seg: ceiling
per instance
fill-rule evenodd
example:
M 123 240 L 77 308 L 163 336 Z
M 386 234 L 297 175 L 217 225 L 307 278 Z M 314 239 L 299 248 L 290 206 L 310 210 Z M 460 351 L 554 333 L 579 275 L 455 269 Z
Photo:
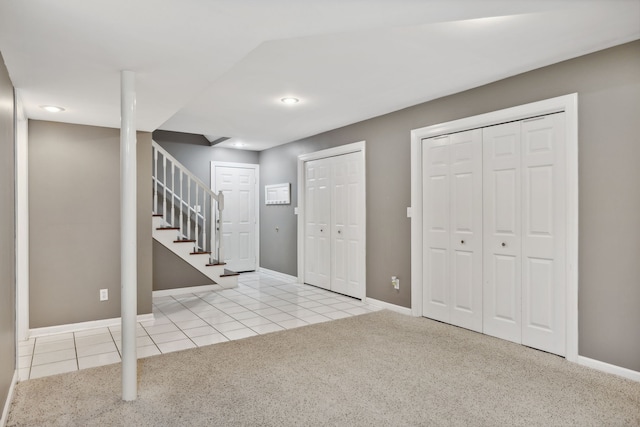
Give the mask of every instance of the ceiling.
M 118 128 L 120 119 L 120 70 L 136 71 L 137 127 L 148 132 L 158 129 L 206 135 L 211 140 L 230 136 L 220 147 L 244 142 L 244 149 L 261 150 L 471 88 L 523 72 L 640 38 L 640 0 L 324 0 L 320 1 L 302 0 L 5 0 L 0 2 L 0 51 L 29 118 Z M 60 105 L 67 111 L 49 114 L 40 105 Z M 301 99 L 297 105 L 285 105 L 279 100 L 287 95 Z

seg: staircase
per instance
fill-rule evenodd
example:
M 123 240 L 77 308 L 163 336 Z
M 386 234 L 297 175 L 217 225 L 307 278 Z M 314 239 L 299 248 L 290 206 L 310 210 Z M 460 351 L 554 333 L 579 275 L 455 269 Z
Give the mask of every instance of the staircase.
M 215 193 L 165 150 L 154 141 L 152 142 L 153 158 L 152 178 L 153 182 L 153 238 L 215 283 L 225 288 L 237 287 L 237 273 L 224 268 L 223 255 L 221 222 L 224 205 L 224 196 L 222 192 Z

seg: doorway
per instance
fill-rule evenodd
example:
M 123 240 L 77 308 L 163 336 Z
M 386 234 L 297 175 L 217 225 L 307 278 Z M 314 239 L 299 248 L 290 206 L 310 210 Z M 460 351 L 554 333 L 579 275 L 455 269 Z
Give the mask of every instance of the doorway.
M 499 125 L 505 123 L 526 122 L 532 119 L 555 113 L 564 113 L 564 125 L 561 131 L 565 145 L 560 161 L 563 179 L 553 185 L 562 186 L 561 200 L 564 212 L 556 218 L 556 223 L 564 229 L 564 247 L 557 251 L 562 268 L 564 279 L 563 295 L 558 298 L 561 303 L 563 322 L 565 329 L 562 346 L 566 359 L 577 362 L 578 340 L 577 318 L 578 284 L 577 276 L 578 238 L 577 109 L 577 94 L 572 94 L 529 104 L 418 129 L 412 131 L 412 257 L 412 313 L 417 316 L 424 316 L 430 311 L 425 306 L 425 300 L 435 300 L 424 287 L 425 281 L 434 280 L 433 273 L 437 271 L 425 264 L 424 259 L 427 254 L 424 246 L 433 240 L 428 236 L 428 211 L 432 206 L 425 198 L 425 181 L 430 174 L 435 175 L 436 169 L 429 171 L 423 162 L 425 158 L 425 140 L 431 140 L 431 146 L 436 147 L 440 136 L 468 133 L 470 138 L 482 128 L 492 127 L 487 136 L 493 138 L 490 133 L 504 130 Z M 535 180 L 526 185 L 524 191 L 535 189 L 538 195 L 549 194 L 539 189 L 548 188 L 548 184 L 536 186 L 545 182 L 545 168 L 537 168 L 535 172 L 540 172 Z M 530 270 L 524 279 L 548 277 L 550 273 L 539 261 L 544 257 L 538 256 L 536 271 Z M 497 243 L 500 250 L 521 247 L 515 242 L 509 244 L 507 233 L 500 230 L 502 240 Z M 468 239 L 462 237 L 449 240 L 466 248 L 473 243 L 473 235 L 467 233 Z M 508 254 L 497 253 L 493 258 L 485 254 L 485 259 L 506 259 Z M 486 246 L 492 242 L 485 242 L 476 248 L 488 253 Z M 492 198 L 485 198 L 483 205 L 492 206 Z M 497 148 L 509 147 L 504 138 Z M 496 175 L 486 172 L 494 169 L 485 169 L 487 179 Z M 469 275 L 468 284 L 479 280 Z M 485 223 L 486 234 L 491 237 L 490 230 Z M 481 297 L 486 300 L 490 296 L 490 292 Z M 540 215 L 536 218 L 551 218 L 547 215 Z M 530 207 L 524 207 L 525 211 L 531 213 Z M 481 232 L 478 222 L 474 228 Z M 495 178 L 491 188 L 496 189 Z M 504 206 L 521 206 L 513 203 Z M 540 221 L 535 227 L 545 225 Z M 543 203 L 537 206 L 551 206 Z M 542 197 L 541 201 L 550 200 Z
M 364 142 L 360 142 L 299 156 L 298 161 L 298 199 L 299 207 L 298 230 L 298 267 L 299 281 L 360 299 L 364 298 L 366 293 L 365 270 L 366 266 L 365 257 L 365 177 Z
M 211 162 L 211 187 L 215 193 L 222 191 L 224 195 L 224 209 L 222 213 L 222 233 L 221 240 L 223 245 L 224 261 L 229 269 L 236 272 L 256 271 L 258 264 L 259 226 L 257 213 L 258 203 L 259 165 L 253 164 L 221 162 Z M 220 218 L 216 218 L 216 224 L 220 224 Z

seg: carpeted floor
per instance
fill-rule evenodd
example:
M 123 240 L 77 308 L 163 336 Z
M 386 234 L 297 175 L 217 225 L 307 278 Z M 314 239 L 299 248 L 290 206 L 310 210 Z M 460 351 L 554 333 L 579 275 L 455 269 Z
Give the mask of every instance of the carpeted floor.
M 139 360 L 139 399 L 133 402 L 121 402 L 121 365 L 111 365 L 19 383 L 8 420 L 8 426 L 214 426 L 414 426 L 431 425 L 514 426 L 523 425 L 640 426 L 640 384 L 573 364 L 559 357 L 423 318 L 414 318 L 387 311 L 383 311 L 345 319 Z

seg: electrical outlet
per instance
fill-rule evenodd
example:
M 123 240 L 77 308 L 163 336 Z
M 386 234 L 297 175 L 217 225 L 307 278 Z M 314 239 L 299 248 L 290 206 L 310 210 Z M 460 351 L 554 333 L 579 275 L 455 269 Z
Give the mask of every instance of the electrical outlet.
M 396 276 L 392 276 L 391 281 L 392 285 L 394 289 L 399 290 L 399 280 Z
M 108 299 L 108 289 L 100 289 L 100 301 L 107 301 Z

